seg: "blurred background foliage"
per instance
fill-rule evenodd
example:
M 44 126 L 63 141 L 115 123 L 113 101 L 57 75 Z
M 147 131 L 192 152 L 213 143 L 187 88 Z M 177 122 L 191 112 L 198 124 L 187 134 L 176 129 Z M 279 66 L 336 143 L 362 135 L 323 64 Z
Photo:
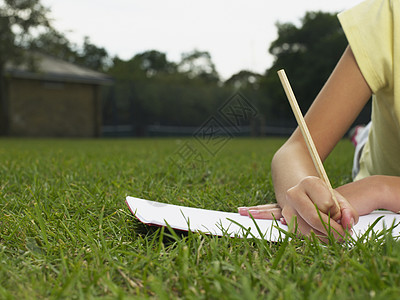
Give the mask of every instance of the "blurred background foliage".
M 141 136 L 149 134 L 149 127 L 155 126 L 186 127 L 200 126 L 206 119 L 215 114 L 225 101 L 238 92 L 245 97 L 257 108 L 258 114 L 254 120 L 250 120 L 248 125 L 260 127 L 294 128 L 295 122 L 276 73 L 281 68 L 285 68 L 303 112 L 307 110 L 329 76 L 347 45 L 346 38 L 335 14 L 320 12 L 307 12 L 297 25 L 290 23 L 276 23 L 278 38 L 265 48 L 274 58 L 272 65 L 262 75 L 246 70 L 242 70 L 227 79 L 222 79 L 218 73 L 209 52 L 197 49 L 182 54 L 179 62 L 168 61 L 167 54 L 153 49 L 134 55 L 131 59 L 125 60 L 110 56 L 106 49 L 93 44 L 87 36 L 80 46 L 70 42 L 65 34 L 54 29 L 46 16 L 48 10 L 40 4 L 40 0 L 28 0 L 18 1 L 6 0 L 0 7 L 0 79 L 2 79 L 5 61 L 23 59 L 23 52 L 27 50 L 39 51 L 91 69 L 106 73 L 113 77 L 114 85 L 104 90 L 103 113 L 103 125 L 108 127 L 129 126 L 130 134 Z M 356 123 L 367 123 L 370 117 L 370 103 L 359 117 Z M 251 131 L 258 134 L 269 133 L 263 129 Z

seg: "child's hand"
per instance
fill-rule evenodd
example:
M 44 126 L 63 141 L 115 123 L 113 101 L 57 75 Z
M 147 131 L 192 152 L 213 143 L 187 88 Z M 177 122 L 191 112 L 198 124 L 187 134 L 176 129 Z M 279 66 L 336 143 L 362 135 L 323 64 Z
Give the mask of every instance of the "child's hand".
M 298 229 L 302 235 L 309 235 L 312 230 L 315 234 L 323 236 L 327 235 L 328 223 L 331 227 L 331 231 L 337 239 L 345 235 L 345 229 L 351 229 L 358 221 L 358 214 L 346 199 L 339 193 L 334 191 L 339 204 L 340 210 L 336 205 L 332 198 L 331 192 L 320 178 L 311 176 L 305 178 L 297 185 L 287 191 L 285 206 L 282 210 L 275 204 L 270 204 L 244 208 L 239 208 L 239 214 L 244 215 L 251 214 L 254 218 L 263 219 L 280 219 L 289 223 L 295 216 L 297 220 Z M 317 211 L 316 207 L 318 207 L 319 213 Z M 321 222 L 321 218 L 325 224 Z
M 339 193 L 335 190 L 335 194 L 340 208 L 338 208 L 332 198 L 331 192 L 320 178 L 311 176 L 305 178 L 297 185 L 287 191 L 286 196 L 286 205 L 282 210 L 282 214 L 288 223 L 296 215 L 298 228 L 301 233 L 308 236 L 312 230 L 317 235 L 327 235 L 326 227 L 329 227 L 325 224 L 330 224 L 332 233 L 338 238 L 345 234 L 345 229 L 350 230 L 358 221 L 358 214 L 348 201 Z M 315 208 L 318 207 L 319 215 Z

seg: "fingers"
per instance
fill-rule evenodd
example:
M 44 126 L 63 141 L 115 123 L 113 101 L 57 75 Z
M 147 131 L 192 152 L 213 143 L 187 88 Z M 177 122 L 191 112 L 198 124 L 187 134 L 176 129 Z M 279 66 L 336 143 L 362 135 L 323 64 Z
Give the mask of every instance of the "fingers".
M 332 197 L 332 192 L 320 178 L 316 177 L 306 177 L 297 185 L 287 191 L 285 205 L 283 211 L 278 204 L 269 204 L 250 207 L 242 207 L 238 208 L 239 214 L 245 216 L 251 216 L 256 219 L 274 219 L 281 220 L 282 224 L 288 223 L 290 229 L 294 231 L 294 226 L 289 225 L 295 220 L 296 222 L 297 232 L 304 236 L 308 236 L 315 233 L 321 241 L 328 241 L 327 236 L 332 233 L 336 240 L 342 240 L 346 233 L 346 230 L 350 230 L 358 221 L 358 214 L 348 201 L 337 191 L 333 191 L 338 202 L 339 208 Z
M 290 207 L 291 212 L 287 213 L 284 210 L 283 214 L 287 221 L 291 219 L 294 214 L 299 217 L 307 223 L 305 224 L 298 224 L 301 232 L 306 232 L 307 233 L 312 229 L 315 231 L 321 232 L 328 235 L 327 228 L 329 226 L 325 225 L 329 223 L 333 230 L 338 232 L 343 235 L 344 233 L 342 226 L 335 221 L 329 217 L 329 213 L 319 210 L 319 214 L 313 199 L 308 196 L 309 195 L 300 189 L 302 188 L 295 187 L 288 190 L 286 197 L 287 197 L 287 202 L 291 204 L 290 206 L 285 206 L 285 209 Z M 331 196 L 329 190 L 326 196 L 330 198 Z M 323 201 L 322 196 L 319 199 Z M 307 226 L 311 228 L 309 230 Z
M 358 223 L 359 217 L 358 213 L 357 212 L 354 208 L 341 194 L 336 191 L 335 190 L 335 194 L 338 201 L 339 205 L 341 208 L 341 224 L 343 228 L 348 229 L 350 230 L 354 225 Z
M 331 218 L 337 221 L 341 219 L 341 210 L 332 199 L 332 193 L 323 180 L 317 177 L 310 176 L 304 178 L 298 185 L 294 187 L 293 193 L 298 193 L 299 195 L 306 194 L 311 201 L 313 206 L 316 205 L 320 211 L 330 214 Z
M 295 215 L 298 220 L 298 229 L 305 235 L 309 235 L 312 231 L 316 233 L 318 232 L 327 235 L 329 231 L 333 233 L 336 238 L 340 239 L 340 237 L 345 235 L 345 229 L 350 230 L 358 221 L 358 214 L 348 201 L 342 195 L 335 191 L 335 196 L 338 200 L 339 208 L 332 198 L 332 193 L 322 180 L 316 177 L 307 177 L 297 185 L 287 191 L 286 196 L 286 200 L 287 204 L 282 212 L 284 218 L 289 222 Z
M 327 241 L 326 237 L 332 233 L 336 240 L 341 240 L 345 236 L 345 232 L 341 225 L 331 219 L 326 215 L 320 212 L 319 215 L 315 206 L 313 207 L 313 211 L 310 211 L 309 215 L 304 218 L 299 213 L 295 211 L 293 207 L 287 206 L 282 210 L 282 213 L 289 224 L 289 229 L 293 231 L 296 230 L 296 233 L 300 236 L 310 236 L 312 232 L 321 240 L 325 242 Z M 296 224 L 292 224 L 294 220 L 298 223 Z
M 267 205 L 262 205 L 250 207 L 239 207 L 238 210 L 239 214 L 243 216 L 248 216 L 251 214 L 252 217 L 256 219 L 278 219 L 282 218 L 281 208 L 280 208 L 278 204 L 265 204 Z
M 282 216 L 281 209 L 279 208 L 270 208 L 272 209 L 253 210 L 249 210 L 247 214 L 253 216 L 253 218 L 258 219 L 275 219 L 279 220 Z

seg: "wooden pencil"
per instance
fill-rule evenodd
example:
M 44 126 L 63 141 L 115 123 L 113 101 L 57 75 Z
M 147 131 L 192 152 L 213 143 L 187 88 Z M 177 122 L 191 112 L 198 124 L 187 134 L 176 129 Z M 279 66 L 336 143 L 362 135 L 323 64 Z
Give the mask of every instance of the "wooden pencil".
M 317 171 L 319 176 L 325 183 L 328 187 L 331 193 L 332 198 L 336 205 L 340 211 L 340 207 L 336 198 L 335 194 L 321 160 L 314 143 L 305 121 L 296 99 L 284 70 L 283 69 L 278 71 L 278 75 L 280 79 L 294 114 L 308 149 L 315 167 Z

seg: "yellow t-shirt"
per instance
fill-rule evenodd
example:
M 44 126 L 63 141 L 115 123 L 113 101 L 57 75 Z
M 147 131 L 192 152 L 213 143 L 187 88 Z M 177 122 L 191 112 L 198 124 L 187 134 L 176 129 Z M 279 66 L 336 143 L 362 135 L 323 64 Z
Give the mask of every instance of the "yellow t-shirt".
M 362 73 L 373 92 L 372 117 L 372 127 L 360 160 L 360 171 L 354 180 L 361 179 L 371 175 L 394 175 L 400 176 L 400 0 L 367 0 L 352 8 L 339 14 L 338 16 L 355 57 Z

